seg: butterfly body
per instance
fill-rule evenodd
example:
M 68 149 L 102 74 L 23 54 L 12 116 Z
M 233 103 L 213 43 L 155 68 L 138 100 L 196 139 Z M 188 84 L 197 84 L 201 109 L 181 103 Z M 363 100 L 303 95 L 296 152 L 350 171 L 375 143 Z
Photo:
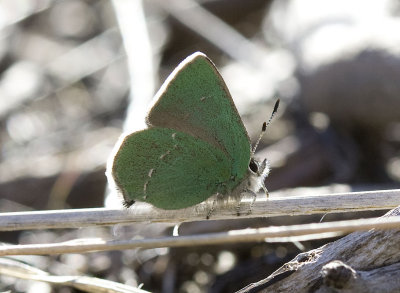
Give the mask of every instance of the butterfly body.
M 138 201 L 147 202 L 161 209 L 180 209 L 195 205 L 217 194 L 227 197 L 238 197 L 244 191 L 253 187 L 258 191 L 269 171 L 266 161 L 259 163 L 253 159 L 249 137 L 223 80 L 212 62 L 203 53 L 194 53 L 183 61 L 167 79 L 155 97 L 155 101 L 146 119 L 148 128 L 122 137 L 116 148 L 114 157 L 107 173 L 123 196 L 126 205 Z

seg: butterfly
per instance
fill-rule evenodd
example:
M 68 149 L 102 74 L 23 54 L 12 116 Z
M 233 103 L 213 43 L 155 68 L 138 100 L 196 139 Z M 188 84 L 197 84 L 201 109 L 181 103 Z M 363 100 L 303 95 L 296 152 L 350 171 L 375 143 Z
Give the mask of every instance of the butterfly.
M 186 208 L 200 203 L 214 195 L 237 198 L 245 191 L 256 192 L 262 188 L 268 194 L 264 181 L 269 173 L 268 161 L 264 159 L 261 163 L 253 157 L 257 145 L 252 149 L 249 137 L 224 80 L 211 60 L 204 53 L 196 52 L 182 61 L 166 80 L 154 98 L 154 102 L 146 118 L 148 128 L 123 136 L 116 146 L 113 158 L 107 172 L 109 178 L 123 196 L 124 204 L 128 207 L 137 201 L 149 203 L 158 208 L 169 210 Z M 278 109 L 278 99 L 268 124 Z M 263 123 L 262 134 L 266 130 L 267 123 Z

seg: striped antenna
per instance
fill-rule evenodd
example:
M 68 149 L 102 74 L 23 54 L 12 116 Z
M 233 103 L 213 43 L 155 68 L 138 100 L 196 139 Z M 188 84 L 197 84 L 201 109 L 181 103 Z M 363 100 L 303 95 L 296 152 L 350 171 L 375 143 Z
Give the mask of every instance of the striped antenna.
M 280 101 L 280 99 L 278 99 L 275 104 L 273 111 L 268 121 L 269 122 L 264 122 L 262 126 L 262 130 L 255 144 L 251 153 L 252 158 L 257 148 L 262 137 L 265 133 L 266 132 L 266 128 L 268 127 L 276 113 L 278 109 Z

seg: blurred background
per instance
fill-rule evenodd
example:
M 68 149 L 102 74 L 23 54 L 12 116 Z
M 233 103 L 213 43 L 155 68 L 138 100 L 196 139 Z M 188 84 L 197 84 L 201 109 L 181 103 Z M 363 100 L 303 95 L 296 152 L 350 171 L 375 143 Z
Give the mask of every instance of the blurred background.
M 202 51 L 212 59 L 224 78 L 253 141 L 257 138 L 263 121 L 267 120 L 278 97 L 282 100 L 279 112 L 263 139 L 256 156 L 269 159 L 272 171 L 266 182 L 268 189 L 285 196 L 306 194 L 398 188 L 400 178 L 400 3 L 394 0 L 340 1 L 183 0 L 131 0 L 99 1 L 2 0 L 0 4 L 0 212 L 97 207 L 103 206 L 106 187 L 105 167 L 108 156 L 122 131 L 133 131 L 144 127 L 144 119 L 150 100 L 168 75 L 184 58 L 196 51 Z M 144 289 L 155 292 L 233 292 L 268 275 L 299 252 L 317 247 L 327 242 L 322 240 L 293 244 L 248 244 L 177 249 L 161 249 L 23 258 L 31 264 L 55 274 L 86 274 L 134 285 L 144 283 Z M 321 215 L 311 216 L 193 223 L 182 225 L 181 235 L 251 227 L 320 221 Z M 33 231 L 0 234 L 0 241 L 15 243 L 53 242 L 81 237 L 109 235 L 108 229 L 93 228 L 74 231 Z M 29 292 L 79 292 L 69 288 L 51 287 L 45 284 L 0 277 L 0 291 Z M 118 237 L 170 235 L 170 231 L 160 227 L 142 225 L 128 231 L 112 232 Z M 358 218 L 360 214 L 327 215 L 324 220 Z M 379 216 L 382 212 L 361 214 Z

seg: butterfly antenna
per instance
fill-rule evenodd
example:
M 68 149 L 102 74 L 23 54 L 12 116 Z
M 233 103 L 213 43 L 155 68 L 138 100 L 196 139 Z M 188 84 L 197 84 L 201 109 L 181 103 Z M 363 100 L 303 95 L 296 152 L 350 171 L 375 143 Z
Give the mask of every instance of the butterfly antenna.
M 277 111 L 279 106 L 280 100 L 281 99 L 278 99 L 275 104 L 273 111 L 268 121 L 269 122 L 264 122 L 262 126 L 262 130 L 255 144 L 251 153 L 252 157 L 253 156 L 258 146 L 261 139 L 265 133 L 267 128 L 271 122 Z

